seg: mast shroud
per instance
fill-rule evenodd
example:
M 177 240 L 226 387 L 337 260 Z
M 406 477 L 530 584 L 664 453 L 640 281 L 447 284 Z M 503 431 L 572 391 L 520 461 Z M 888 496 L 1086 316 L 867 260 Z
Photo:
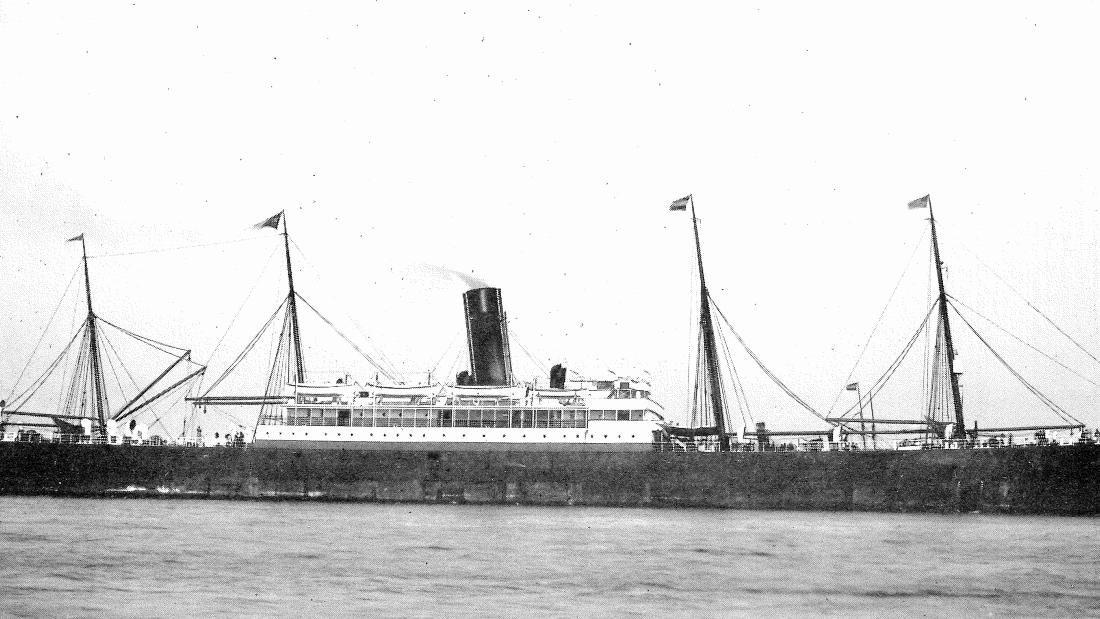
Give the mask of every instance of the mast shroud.
M 289 238 L 285 210 L 282 214 L 284 243 L 289 291 L 288 298 L 288 313 L 291 325 L 291 331 L 290 335 L 294 352 L 294 377 L 297 384 L 305 383 L 304 368 L 304 362 L 302 358 L 298 316 L 296 305 L 296 294 L 294 286 L 293 273 L 289 248 Z
M 946 293 L 943 276 L 935 222 L 930 195 L 927 199 L 929 211 L 934 259 L 937 277 L 939 294 L 939 310 L 947 352 L 946 356 L 948 376 L 955 413 L 955 421 L 958 432 L 965 436 L 966 430 L 964 420 L 961 396 L 957 376 L 954 369 L 954 360 L 955 354 L 948 314 Z
M 88 312 L 86 320 L 89 338 L 90 369 L 92 377 L 92 384 L 93 398 L 98 424 L 98 432 L 101 437 L 106 437 L 106 423 L 107 397 L 102 370 L 96 324 L 96 318 L 93 308 L 88 259 L 84 235 L 80 234 L 80 239 L 82 246 L 83 261 L 86 289 L 86 299 Z
M 729 449 L 729 437 L 726 429 L 724 405 L 721 388 L 721 377 L 718 364 L 716 343 L 708 289 L 706 285 L 697 220 L 695 213 L 693 197 L 689 196 L 692 217 L 700 284 L 700 329 L 703 339 L 703 351 L 707 383 L 717 434 L 722 452 Z

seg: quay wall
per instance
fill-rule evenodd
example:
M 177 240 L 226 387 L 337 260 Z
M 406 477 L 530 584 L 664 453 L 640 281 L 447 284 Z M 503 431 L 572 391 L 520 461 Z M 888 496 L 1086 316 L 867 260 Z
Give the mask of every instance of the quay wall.
M 1100 445 L 955 450 L 745 453 L 457 451 L 370 451 L 208 447 L 204 448 L 0 443 L 0 494 L 87 496 L 139 496 L 351 501 L 391 501 L 504 504 L 699 507 L 767 509 L 957 512 L 1024 514 L 1100 515 Z

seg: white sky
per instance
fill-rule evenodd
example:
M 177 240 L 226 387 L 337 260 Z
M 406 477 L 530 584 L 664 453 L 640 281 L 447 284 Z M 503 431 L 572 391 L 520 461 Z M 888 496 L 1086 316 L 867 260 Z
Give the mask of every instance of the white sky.
M 793 3 L 572 5 L 355 3 L 334 6 L 206 3 L 0 3 L 0 392 L 6 396 L 77 265 L 78 249 L 63 240 L 84 231 L 96 255 L 257 237 L 257 241 L 197 250 L 95 259 L 92 266 L 98 313 L 153 337 L 192 348 L 206 361 L 279 239 L 247 226 L 286 208 L 292 237 L 306 256 L 299 264 L 300 291 L 358 339 L 362 332 L 408 372 L 427 372 L 461 326 L 461 286 L 409 267 L 425 263 L 468 272 L 502 288 L 511 323 L 525 346 L 549 364 L 562 359 L 581 372 L 636 365 L 653 371 L 657 395 L 673 418 L 684 419 L 692 306 L 690 218 L 666 210 L 670 201 L 692 192 L 697 200 L 711 292 L 759 356 L 796 391 L 821 410 L 829 409 L 927 223 L 905 202 L 932 193 L 952 294 L 1100 384 L 1100 367 L 1045 325 L 974 258 L 988 264 L 1091 351 L 1098 355 L 1098 185 L 1097 5 L 1089 3 Z M 1036 405 L 992 359 L 960 338 L 960 362 L 970 414 L 983 421 L 1015 418 Z M 920 249 L 855 379 L 870 384 L 900 350 L 926 309 L 925 251 Z M 991 340 L 1040 387 L 1088 425 L 1100 425 L 1096 387 L 1026 353 L 985 325 Z M 283 295 L 278 263 L 272 263 L 234 331 L 246 341 Z M 773 427 L 820 426 L 762 388 L 755 413 Z M 919 403 L 917 384 L 907 400 L 882 401 L 880 416 L 906 417 Z M 314 346 L 307 359 L 326 369 L 360 370 Z

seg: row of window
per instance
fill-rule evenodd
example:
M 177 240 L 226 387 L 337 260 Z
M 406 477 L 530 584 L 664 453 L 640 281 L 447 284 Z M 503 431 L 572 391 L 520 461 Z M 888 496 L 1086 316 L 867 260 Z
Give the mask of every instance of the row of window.
M 264 431 L 264 437 L 271 437 L 271 431 Z M 283 431 L 277 431 L 275 436 L 280 437 L 284 436 Z M 309 438 L 309 432 L 302 432 L 302 438 Z M 295 432 L 286 433 L 288 437 L 293 437 L 297 436 Z M 389 438 L 388 433 L 381 433 L 380 438 Z M 615 437 L 618 440 L 622 440 L 625 436 L 620 434 Z M 394 433 L 392 437 L 399 438 L 402 436 L 400 433 Z M 368 438 L 374 438 L 376 433 L 368 433 Z M 417 438 L 413 433 L 409 433 L 407 438 Z M 576 434 L 574 439 L 582 439 L 582 434 Z M 325 432 L 321 434 L 324 438 L 329 436 L 329 432 Z M 334 433 L 335 437 L 342 437 L 342 433 Z M 543 434 L 541 439 L 548 439 L 548 434 Z M 610 435 L 604 434 L 602 439 L 609 439 Z M 637 435 L 631 434 L 628 438 L 635 439 Z M 419 438 L 427 438 L 427 434 L 421 434 Z M 567 434 L 563 434 L 562 439 L 569 439 Z M 360 438 L 353 435 L 349 434 L 349 438 Z M 502 434 L 501 439 L 507 438 L 507 434 Z M 467 434 L 461 434 L 461 438 L 467 438 Z M 522 434 L 520 438 L 527 438 L 527 434 Z M 446 438 L 447 434 L 442 434 L 440 438 Z M 481 438 L 487 438 L 487 435 L 482 434 Z M 592 436 L 591 439 L 598 439 L 598 436 Z M 314 436 L 317 436 L 315 432 Z
M 288 417 L 319 419 L 323 418 L 372 419 L 403 418 L 471 420 L 518 420 L 522 419 L 557 420 L 602 420 L 639 421 L 644 419 L 646 410 L 596 410 L 588 411 L 578 410 L 566 411 L 545 409 L 504 411 L 498 410 L 483 410 L 392 408 L 383 410 L 373 409 L 332 409 L 287 407 L 286 412 Z

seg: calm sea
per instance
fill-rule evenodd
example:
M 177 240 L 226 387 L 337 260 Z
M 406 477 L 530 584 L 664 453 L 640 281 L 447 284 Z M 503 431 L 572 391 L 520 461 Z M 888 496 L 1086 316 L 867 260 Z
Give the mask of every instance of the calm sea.
M 506 507 L 206 501 L 134 499 L 67 499 L 0 497 L 0 613 L 6 616 L 297 615 L 564 615 L 647 614 L 886 615 L 942 616 L 947 615 L 1100 616 L 1100 519 L 1072 518 L 914 515 L 704 510 Z

